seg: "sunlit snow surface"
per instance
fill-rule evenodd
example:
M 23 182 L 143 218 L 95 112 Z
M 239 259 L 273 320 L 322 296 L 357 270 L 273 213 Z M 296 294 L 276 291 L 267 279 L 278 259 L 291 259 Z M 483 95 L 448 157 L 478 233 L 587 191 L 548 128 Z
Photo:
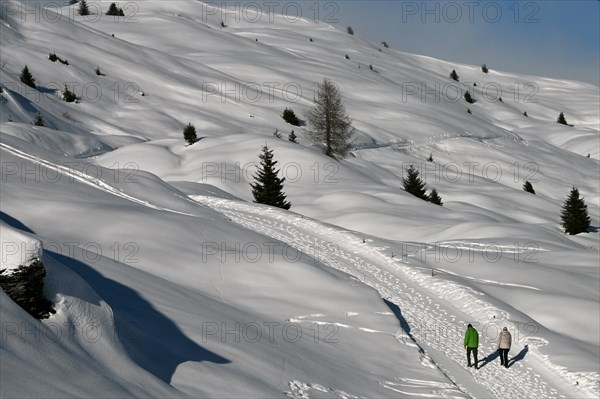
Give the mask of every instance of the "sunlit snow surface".
M 47 275 L 45 291 L 58 312 L 42 322 L 36 321 L 1 292 L 0 393 L 1 397 L 290 397 L 299 398 L 442 397 L 563 398 L 599 396 L 600 341 L 599 211 L 599 88 L 590 84 L 498 72 L 482 73 L 479 66 L 455 64 L 385 48 L 345 32 L 344 27 L 280 16 L 256 18 L 228 16 L 226 29 L 221 27 L 221 13 L 212 5 L 195 2 L 137 1 L 131 18 L 87 20 L 75 14 L 76 6 L 46 9 L 44 19 L 24 15 L 39 2 L 4 2 L 1 23 L 1 155 L 2 269 L 40 256 L 35 244 L 41 242 Z M 287 125 L 280 115 L 289 106 L 301 118 L 311 108 L 317 82 L 330 77 L 339 87 L 356 130 L 354 151 L 344 161 L 334 162 L 303 134 L 304 128 Z M 263 144 L 272 147 L 285 177 L 291 213 L 254 204 L 249 186 Z M 567 237 L 559 226 L 560 207 L 572 186 L 578 187 L 588 206 L 593 228 L 590 233 Z M 420 168 L 429 188 L 435 187 L 444 200 L 443 208 L 420 200 L 401 190 L 403 172 L 410 163 Z M 468 322 L 481 331 L 480 370 L 467 369 L 461 337 Z M 510 369 L 501 368 L 495 352 L 497 331 L 506 325 L 514 333 Z M 448 74 L 455 68 L 462 82 L 477 82 L 474 105 L 456 99 Z M 36 92 L 21 85 L 18 76 L 26 63 L 40 87 Z M 196 126 L 200 142 L 186 147 L 181 132 L 189 121 Z M 71 105 L 57 99 L 66 82 L 81 100 Z M 69 66 L 47 60 L 51 51 L 69 62 Z M 525 179 L 532 181 L 536 196 L 521 190 Z M 48 127 L 30 125 L 38 111 Z M 560 111 L 574 127 L 554 123 Z M 286 141 L 292 128 L 299 137 L 300 145 Z M 503 102 L 491 99 L 499 86 Z M 272 137 L 277 128 L 284 139 Z

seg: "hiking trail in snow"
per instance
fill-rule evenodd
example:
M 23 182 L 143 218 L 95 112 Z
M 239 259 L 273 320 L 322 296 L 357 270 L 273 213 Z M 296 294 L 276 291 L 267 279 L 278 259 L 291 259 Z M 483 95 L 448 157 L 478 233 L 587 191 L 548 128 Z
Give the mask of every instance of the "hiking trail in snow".
M 488 323 L 492 318 L 500 326 L 509 323 L 509 314 L 484 301 L 483 294 L 450 281 L 434 279 L 421 268 L 410 267 L 410 258 L 392 257 L 381 249 L 354 233 L 289 212 L 256 204 L 204 196 L 190 196 L 195 200 L 223 214 L 233 221 L 251 230 L 278 240 L 317 259 L 324 264 L 348 274 L 378 291 L 382 298 L 398 306 L 407 326 L 395 335 L 399 343 L 418 346 L 422 351 L 422 366 L 437 367 L 453 381 L 460 390 L 471 397 L 524 398 L 567 398 L 587 396 L 594 397 L 594 378 L 580 378 L 577 387 L 572 381 L 576 373 L 567 373 L 535 351 L 548 343 L 544 338 L 527 336 L 512 344 L 508 369 L 501 367 L 497 356 L 495 339 L 487 339 L 480 329 L 479 369 L 466 368 L 466 353 L 462 345 L 462 336 L 468 323 Z M 310 391 L 333 394 L 334 390 L 306 382 L 290 381 L 291 392 L 287 395 L 297 398 L 310 398 Z M 402 380 L 401 376 L 395 381 L 380 381 L 381 385 L 390 389 L 390 395 L 404 391 L 402 387 L 416 385 Z M 439 387 L 447 395 L 451 396 L 452 387 Z M 356 397 L 350 393 L 340 392 L 339 397 Z M 308 316 L 298 316 L 293 321 L 301 321 Z

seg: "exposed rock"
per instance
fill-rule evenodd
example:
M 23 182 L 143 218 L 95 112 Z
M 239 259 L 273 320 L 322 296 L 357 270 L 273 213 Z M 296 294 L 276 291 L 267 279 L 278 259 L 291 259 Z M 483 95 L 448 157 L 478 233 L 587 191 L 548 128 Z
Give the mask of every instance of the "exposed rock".
M 22 265 L 10 273 L 4 273 L 8 270 L 0 270 L 0 286 L 10 297 L 14 301 L 25 310 L 34 317 L 38 319 L 47 318 L 56 311 L 52 308 L 52 303 L 45 298 L 43 294 L 43 279 L 46 275 L 46 271 L 41 260 L 37 259 L 28 266 Z

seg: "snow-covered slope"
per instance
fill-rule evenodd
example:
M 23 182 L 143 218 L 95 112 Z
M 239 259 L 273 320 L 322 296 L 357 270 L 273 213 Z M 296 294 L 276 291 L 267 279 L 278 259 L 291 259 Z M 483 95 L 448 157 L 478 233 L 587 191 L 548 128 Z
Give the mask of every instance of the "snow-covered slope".
M 598 227 L 600 223 L 600 123 L 598 87 L 582 83 L 491 71 L 484 75 L 478 66 L 455 64 L 385 48 L 324 23 L 281 16 L 228 15 L 226 29 L 221 27 L 222 14 L 211 3 L 138 1 L 128 18 L 86 18 L 75 15 L 76 6 L 38 8 L 46 16 L 37 20 L 25 12 L 43 1 L 4 2 L 0 22 L 1 43 L 0 152 L 2 167 L 2 269 L 9 242 L 43 242 L 42 258 L 48 271 L 46 291 L 58 312 L 45 321 L 37 322 L 0 292 L 3 331 L 0 389 L 1 397 L 224 397 L 597 397 L 600 392 L 600 287 Z M 284 122 L 280 115 L 287 106 L 301 116 L 311 108 L 316 86 L 326 76 L 338 84 L 356 130 L 354 151 L 341 163 L 328 158 L 296 128 Z M 285 186 L 293 213 L 252 205 L 250 187 L 261 145 L 271 146 L 287 180 Z M 593 228 L 589 234 L 566 236 L 559 227 L 560 208 L 571 187 L 577 186 L 587 202 Z M 407 165 L 414 164 L 443 198 L 443 208 L 420 200 L 401 190 L 401 180 Z M 481 370 L 466 369 L 461 337 L 467 323 L 473 323 L 481 333 Z M 497 330 L 505 325 L 513 332 L 511 369 L 501 369 L 494 354 Z M 462 82 L 476 82 L 474 105 L 458 100 L 448 75 L 455 68 Z M 39 87 L 35 91 L 19 83 L 19 73 L 27 63 Z M 186 147 L 181 129 L 192 121 L 201 140 Z M 65 83 L 81 98 L 70 105 L 58 99 Z M 47 127 L 30 126 L 37 112 L 43 116 Z M 51 52 L 69 61 L 69 66 L 47 60 Z M 299 135 L 300 146 L 284 139 L 292 129 Z M 571 127 L 554 123 L 559 112 L 564 112 Z M 525 179 L 533 183 L 536 196 L 521 190 Z M 285 135 L 283 140 L 272 137 L 276 128 Z
M 11 228 L 3 223 L 0 223 L 0 243 L 2 250 L 2 254 L 0 262 L 0 272 L 4 275 L 11 275 L 20 266 L 28 266 L 37 259 L 41 258 L 42 250 L 42 246 L 40 241 L 31 237 L 22 231 Z

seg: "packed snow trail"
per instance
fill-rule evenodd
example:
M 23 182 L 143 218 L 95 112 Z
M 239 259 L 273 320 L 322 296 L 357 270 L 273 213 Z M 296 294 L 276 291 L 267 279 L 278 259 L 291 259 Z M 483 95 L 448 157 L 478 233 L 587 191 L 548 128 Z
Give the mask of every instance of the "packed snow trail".
M 579 384 L 580 390 L 572 387 L 563 374 L 555 372 L 556 368 L 536 353 L 535 348 L 547 344 L 542 338 L 528 337 L 512 344 L 510 355 L 521 359 L 509 360 L 511 367 L 507 369 L 500 366 L 496 353 L 495 340 L 486 340 L 481 330 L 479 353 L 480 370 L 466 368 L 466 355 L 462 343 L 462 335 L 468 323 L 488 323 L 492 317 L 482 320 L 481 314 L 494 315 L 497 325 L 508 325 L 508 314 L 484 302 L 479 293 L 449 281 L 438 280 L 432 284 L 427 283 L 423 271 L 408 266 L 406 262 L 384 253 L 350 232 L 286 211 L 243 202 L 204 196 L 190 196 L 195 200 L 220 212 L 235 222 L 249 229 L 278 240 L 316 258 L 325 265 L 344 272 L 377 290 L 383 298 L 398 306 L 409 327 L 409 337 L 402 333 L 396 334 L 398 342 L 409 345 L 412 337 L 425 352 L 421 364 L 430 367 L 432 362 L 450 378 L 462 391 L 475 398 L 557 398 L 594 397 L 593 390 L 584 391 L 585 387 Z M 393 387 L 394 381 L 381 381 L 382 386 Z

